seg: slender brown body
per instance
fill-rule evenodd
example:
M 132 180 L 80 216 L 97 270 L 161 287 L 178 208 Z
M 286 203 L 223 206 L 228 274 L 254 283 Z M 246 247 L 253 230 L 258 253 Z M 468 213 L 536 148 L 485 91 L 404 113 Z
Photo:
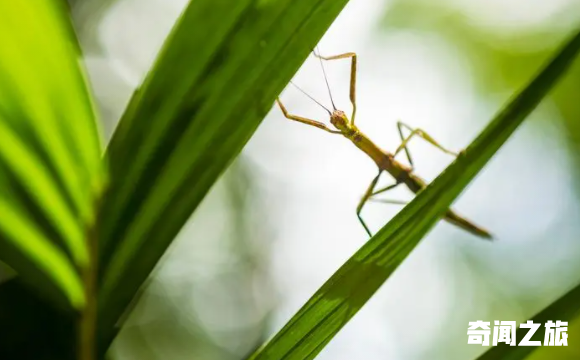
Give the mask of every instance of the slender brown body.
M 373 160 L 379 169 L 387 172 L 399 183 L 405 184 L 412 192 L 416 194 L 427 186 L 426 182 L 412 173 L 412 169 L 396 160 L 393 155 L 381 149 L 374 143 L 354 125 L 350 123 L 342 111 L 336 109 L 331 116 L 331 122 L 341 133 L 344 136 L 350 140 Z M 444 218 L 447 221 L 477 236 L 485 238 L 491 239 L 492 235 L 487 231 L 455 213 L 451 210 L 448 210 Z
M 445 153 L 457 155 L 443 147 L 421 129 L 413 129 L 398 121 L 399 132 L 402 142 L 398 149 L 392 154 L 381 149 L 375 144 L 355 126 L 356 104 L 356 73 L 357 55 L 352 52 L 337 55 L 326 57 L 315 54 L 321 61 L 321 65 L 334 111 L 331 111 L 302 90 L 298 89 L 326 110 L 330 116 L 330 121 L 337 130 L 330 129 L 322 122 L 289 113 L 278 98 L 277 102 L 285 117 L 291 120 L 319 128 L 330 133 L 342 135 L 352 141 L 356 146 L 370 157 L 376 164 L 379 170 L 378 174 L 372 181 L 357 207 L 356 214 L 367 233 L 372 236 L 371 232 L 361 216 L 362 209 L 366 202 L 374 196 L 389 190 L 400 184 L 405 184 L 413 193 L 417 193 L 426 187 L 426 183 L 420 178 L 413 174 L 413 169 L 395 160 L 395 157 L 399 151 L 404 150 L 411 165 L 413 164 L 407 146 L 410 139 L 416 135 L 421 137 Z M 336 109 L 322 64 L 322 60 L 337 60 L 340 59 L 351 59 L 350 99 L 352 104 L 352 113 L 350 121 L 343 111 Z M 461 217 L 449 209 L 444 217 L 445 220 L 477 236 L 488 239 L 492 238 L 490 233 L 466 219 Z M 395 180 L 395 184 L 379 190 L 374 190 L 382 171 L 388 172 Z M 402 126 L 412 131 L 407 137 L 403 137 Z

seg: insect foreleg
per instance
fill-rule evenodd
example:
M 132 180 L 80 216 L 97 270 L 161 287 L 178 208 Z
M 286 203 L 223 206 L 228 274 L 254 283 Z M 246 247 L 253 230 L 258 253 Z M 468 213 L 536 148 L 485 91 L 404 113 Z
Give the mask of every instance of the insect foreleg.
M 314 52 L 314 55 L 319 58 L 325 60 L 330 60 L 345 59 L 350 58 L 351 60 L 350 90 L 350 98 L 353 108 L 353 109 L 350 121 L 353 125 L 355 121 L 356 109 L 356 86 L 357 64 L 357 57 L 356 53 L 351 52 L 327 57 L 321 55 Z
M 336 134 L 340 134 L 341 132 L 337 130 L 332 130 L 322 123 L 321 122 L 306 118 L 290 114 L 288 112 L 285 107 L 277 97 L 276 101 L 280 108 L 286 118 L 292 120 L 300 122 L 309 125 L 319 128 L 328 132 Z

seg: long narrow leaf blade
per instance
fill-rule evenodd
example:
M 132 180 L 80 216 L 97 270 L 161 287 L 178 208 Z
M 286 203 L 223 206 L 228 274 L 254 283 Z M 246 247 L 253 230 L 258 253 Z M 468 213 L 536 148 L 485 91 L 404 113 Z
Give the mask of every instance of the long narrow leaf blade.
M 106 341 L 110 340 L 113 328 L 137 291 L 177 233 L 219 176 L 240 151 L 271 107 L 276 98 L 348 0 L 274 0 L 264 1 L 242 0 L 197 0 L 191 2 L 179 20 L 142 87 L 136 92 L 114 135 L 108 150 L 111 167 L 111 190 L 103 208 L 100 247 L 101 260 L 100 325 Z
M 84 268 L 89 260 L 85 236 L 86 230 L 95 220 L 94 199 L 103 186 L 103 172 L 101 166 L 101 152 L 92 104 L 88 93 L 84 75 L 79 64 L 80 54 L 64 3 L 57 1 L 0 1 L 0 130 L 0 221 L 0 244 L 2 259 L 20 273 L 23 280 L 52 294 L 59 293 L 78 309 L 85 301 L 77 268 Z
M 580 31 L 567 44 L 541 73 L 498 114 L 484 130 L 453 163 L 377 234 L 348 260 L 314 295 L 274 337 L 270 342 L 252 356 L 252 360 L 273 360 L 280 359 L 291 360 L 313 359 L 391 275 L 425 235 L 444 214 L 456 198 L 548 92 L 570 65 L 580 49 Z

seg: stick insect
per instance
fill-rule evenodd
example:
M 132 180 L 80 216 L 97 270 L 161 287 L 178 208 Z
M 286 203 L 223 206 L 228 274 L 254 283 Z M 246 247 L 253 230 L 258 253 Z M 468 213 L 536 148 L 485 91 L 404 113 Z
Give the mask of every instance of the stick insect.
M 356 106 L 356 90 L 357 54 L 352 52 L 326 57 L 313 51 L 314 55 L 319 59 L 333 109 L 331 111 L 298 87 L 299 90 L 326 110 L 330 117 L 330 123 L 334 126 L 335 130 L 328 127 L 322 122 L 291 114 L 286 109 L 278 97 L 276 101 L 284 116 L 288 119 L 319 128 L 332 134 L 339 134 L 348 139 L 374 161 L 378 168 L 378 174 L 374 177 L 360 201 L 356 209 L 357 217 L 367 233 L 372 237 L 371 231 L 361 216 L 361 211 L 368 200 L 382 201 L 374 197 L 393 189 L 402 184 L 406 185 L 412 192 L 416 194 L 427 186 L 426 182 L 414 174 L 414 165 L 407 146 L 412 137 L 418 136 L 445 153 L 456 157 L 458 154 L 443 147 L 424 131 L 418 128 L 413 128 L 399 121 L 397 123 L 398 131 L 402 142 L 393 154 L 378 147 L 364 134 L 355 126 Z M 343 111 L 337 109 L 334 103 L 322 61 L 338 60 L 341 59 L 351 59 L 350 82 L 350 100 L 352 104 L 352 112 L 350 120 Z M 444 219 L 450 223 L 476 236 L 487 239 L 492 239 L 492 235 L 486 230 L 476 225 L 449 209 L 444 215 Z M 374 190 L 383 171 L 395 178 L 395 183 L 379 190 Z M 409 162 L 410 167 L 399 162 L 394 158 L 403 150 Z M 406 138 L 403 134 L 403 128 L 411 132 Z M 383 199 L 382 202 L 401 203 Z

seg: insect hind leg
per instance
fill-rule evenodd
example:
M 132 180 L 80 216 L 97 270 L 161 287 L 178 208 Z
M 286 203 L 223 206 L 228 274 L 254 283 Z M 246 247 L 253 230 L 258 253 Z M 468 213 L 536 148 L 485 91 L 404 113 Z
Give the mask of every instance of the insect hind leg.
M 418 136 L 445 153 L 454 156 L 458 156 L 458 153 L 447 149 L 441 145 L 428 134 L 423 130 L 419 128 L 413 128 L 398 120 L 397 124 L 400 136 L 401 136 L 402 142 L 399 146 L 394 153 L 394 157 L 404 149 L 410 164 L 413 169 L 414 165 L 407 146 L 410 141 L 414 136 Z M 412 132 L 406 137 L 404 137 L 402 130 L 403 127 Z

